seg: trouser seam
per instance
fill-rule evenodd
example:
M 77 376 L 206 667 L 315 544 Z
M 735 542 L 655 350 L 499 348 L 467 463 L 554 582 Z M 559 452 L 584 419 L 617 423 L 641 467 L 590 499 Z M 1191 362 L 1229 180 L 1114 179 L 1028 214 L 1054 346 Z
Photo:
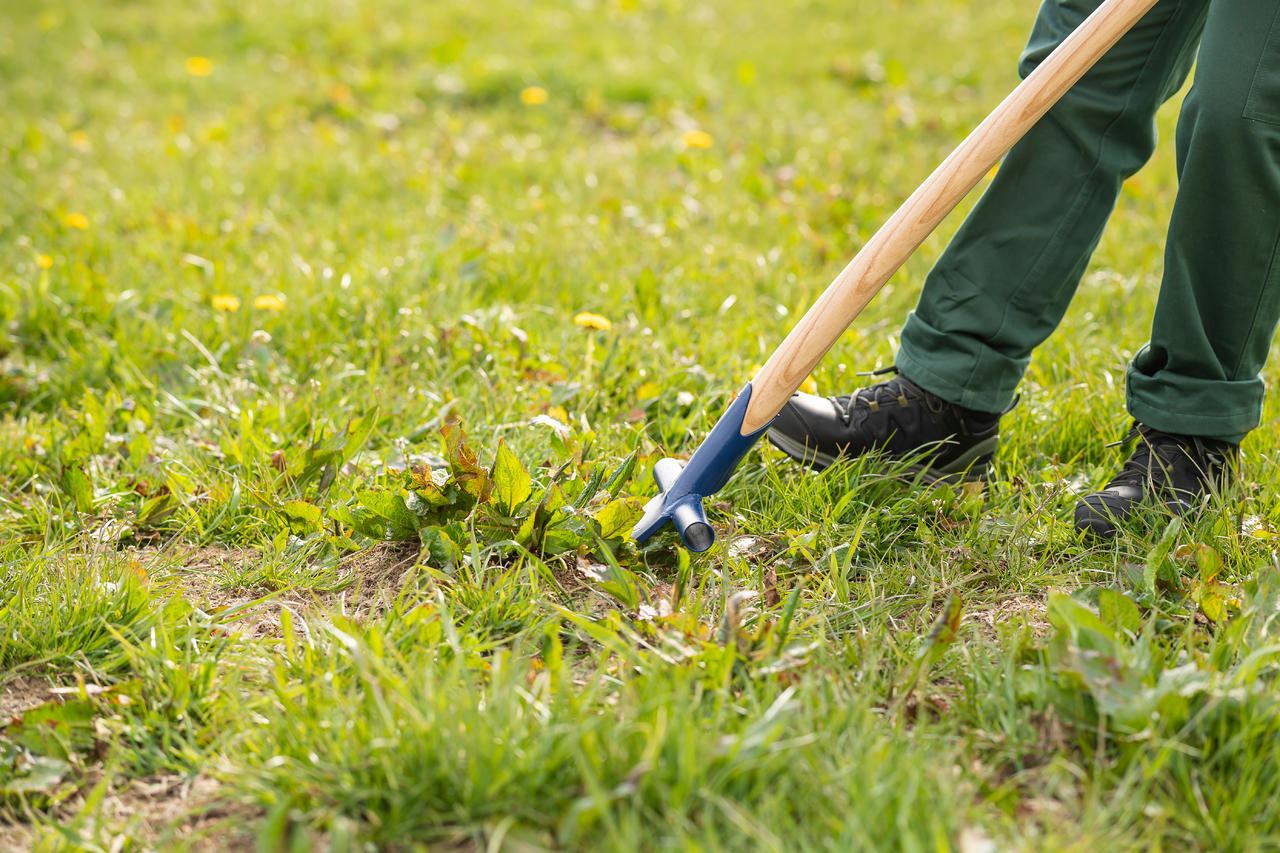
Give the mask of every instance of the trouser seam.
M 1271 124 L 1280 124 L 1280 121 L 1273 121 L 1252 117 L 1250 113 L 1253 102 L 1252 94 L 1257 84 L 1259 76 L 1267 55 L 1265 51 L 1260 52 L 1258 60 L 1254 67 L 1250 89 L 1246 96 L 1241 115 L 1241 119 Z M 1280 23 L 1280 6 L 1278 8 L 1270 26 L 1269 32 L 1273 32 Z
M 1260 306 L 1267 289 L 1267 283 L 1271 281 L 1276 268 L 1277 254 L 1280 250 L 1280 232 L 1277 233 L 1270 256 L 1266 274 L 1263 279 L 1263 284 L 1259 289 L 1247 332 L 1241 337 L 1241 343 L 1237 358 L 1228 376 L 1228 380 L 1234 380 L 1238 374 L 1242 363 L 1248 350 L 1248 343 L 1257 327 Z

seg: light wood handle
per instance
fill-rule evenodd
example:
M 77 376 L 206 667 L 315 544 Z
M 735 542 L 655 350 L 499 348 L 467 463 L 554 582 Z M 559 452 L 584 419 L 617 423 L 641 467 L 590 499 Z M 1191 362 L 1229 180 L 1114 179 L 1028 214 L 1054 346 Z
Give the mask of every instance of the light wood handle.
M 936 227 L 1005 154 L 1096 61 L 1155 4 L 1156 0 L 1106 0 L 983 120 L 867 242 L 795 326 L 752 380 L 752 395 L 740 433 L 751 434 L 769 423 L 857 315 Z

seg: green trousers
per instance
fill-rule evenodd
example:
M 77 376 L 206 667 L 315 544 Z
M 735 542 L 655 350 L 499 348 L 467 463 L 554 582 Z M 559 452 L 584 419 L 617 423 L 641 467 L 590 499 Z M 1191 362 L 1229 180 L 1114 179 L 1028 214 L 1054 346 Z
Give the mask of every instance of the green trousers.
M 1175 138 L 1179 186 L 1167 236 L 1163 277 L 1149 342 L 1134 356 L 1127 373 L 1127 407 L 1134 417 L 1157 430 L 1237 441 L 1260 422 L 1264 388 L 1260 375 L 1280 313 L 1280 0 L 1161 0 L 1008 154 L 990 185 L 928 276 L 918 305 L 905 322 L 896 363 L 907 377 L 943 399 L 975 410 L 996 411 L 1009 405 L 1033 351 L 1058 325 L 1081 279 L 1125 179 L 1147 162 L 1156 144 L 1154 113 L 1179 89 L 1196 61 L 1196 78 L 1182 108 Z M 1019 70 L 1025 77 L 1098 3 L 1093 0 L 1044 0 Z

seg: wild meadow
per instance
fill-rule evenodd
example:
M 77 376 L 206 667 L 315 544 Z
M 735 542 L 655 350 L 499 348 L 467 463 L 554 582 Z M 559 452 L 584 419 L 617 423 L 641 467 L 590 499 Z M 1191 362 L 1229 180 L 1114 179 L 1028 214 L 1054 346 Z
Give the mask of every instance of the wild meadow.
M 638 548 L 629 538 L 659 457 L 691 453 L 736 391 L 866 238 L 1011 87 L 1035 4 L 848 0 L 552 0 L 526 2 L 11 0 L 0 6 L 0 850 L 196 850 L 1260 850 L 1280 848 L 1280 597 L 1276 403 L 1246 442 L 1241 487 L 1196 518 L 1145 517 L 1107 547 L 1077 541 L 1069 519 L 1076 496 L 1107 481 L 1122 460 L 1124 362 L 1147 338 L 1175 181 L 1171 141 L 1177 98 L 1161 116 L 1162 149 L 1127 188 L 1066 321 L 1033 360 L 988 483 L 918 488 L 896 466 L 871 458 L 814 475 L 762 444 L 709 506 L 719 543 L 691 556 L 670 531 Z M 810 391 L 845 393 L 894 360 L 895 335 L 963 206 L 888 285 L 809 379 Z

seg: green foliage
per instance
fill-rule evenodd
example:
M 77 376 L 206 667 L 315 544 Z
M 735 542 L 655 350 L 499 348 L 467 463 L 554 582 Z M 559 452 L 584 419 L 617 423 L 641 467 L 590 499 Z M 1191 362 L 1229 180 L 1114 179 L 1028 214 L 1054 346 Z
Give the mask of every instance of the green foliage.
M 154 0 L 0 3 L 0 231 L 0 848 L 163 849 L 228 838 L 183 810 L 227 815 L 262 848 L 707 849 L 1242 849 L 1276 847 L 1272 631 L 1276 595 L 1266 580 L 1277 553 L 1275 399 L 1249 442 L 1243 488 L 1206 512 L 1174 522 L 1156 512 L 1106 550 L 1076 542 L 1068 521 L 1076 494 L 1109 478 L 1119 460 L 1105 445 L 1122 432 L 1123 358 L 1146 338 L 1175 176 L 1168 145 L 1127 187 L 1063 329 L 1038 350 L 1005 428 L 992 484 L 915 488 L 904 466 L 867 458 L 810 476 L 762 445 L 707 507 L 721 545 L 692 558 L 666 532 L 640 549 L 628 540 L 660 456 L 689 454 L 736 391 L 868 235 L 1011 86 L 1032 11 L 1020 3 L 585 2 L 193 4 L 177 16 Z M 895 332 L 958 216 L 927 242 L 814 372 L 820 393 L 843 393 L 895 356 Z
M 877 734 L 864 701 L 844 678 L 778 689 L 750 680 L 731 693 L 720 688 L 735 679 L 733 649 L 712 644 L 674 668 L 656 660 L 639 674 L 619 679 L 604 670 L 585 678 L 574 671 L 573 653 L 554 624 L 525 647 L 489 653 L 448 632 L 448 614 L 420 607 L 377 626 L 340 625 L 317 641 L 301 661 L 275 673 L 276 706 L 266 726 L 249 734 L 246 784 L 271 805 L 269 846 L 285 838 L 304 838 L 342 817 L 362 823 L 377 814 L 369 836 L 378 845 L 393 845 L 411 837 L 434 842 L 492 835 L 496 821 L 511 838 L 538 845 L 588 849 L 662 848 L 694 829 L 729 847 L 785 844 L 778 834 L 785 821 L 818 822 L 830 831 L 833 848 L 868 847 L 884 832 L 900 832 L 907 846 L 927 846 L 948 826 L 953 800 L 938 774 L 907 758 L 912 747 Z M 936 807 L 928 820 L 914 827 L 891 828 L 908 804 L 903 791 L 928 791 Z M 777 784 L 798 765 L 808 768 L 812 797 L 797 798 Z M 444 666 L 423 665 L 444 655 Z
M 329 517 L 340 525 L 335 534 L 341 536 L 346 529 L 359 536 L 382 541 L 417 541 L 421 546 L 422 563 L 451 571 L 459 562 L 469 562 L 470 545 L 508 556 L 525 554 L 546 559 L 600 544 L 603 549 L 626 547 L 625 540 L 643 510 L 636 497 L 609 497 L 622 491 L 635 469 L 634 453 L 608 475 L 608 488 L 601 493 L 602 468 L 579 459 L 564 464 L 544 482 L 536 483 L 517 456 L 502 442 L 490 467 L 481 466 L 477 453 L 468 445 L 461 425 L 454 421 L 443 429 L 446 456 L 420 462 L 373 488 L 357 489 L 348 503 L 330 508 Z

